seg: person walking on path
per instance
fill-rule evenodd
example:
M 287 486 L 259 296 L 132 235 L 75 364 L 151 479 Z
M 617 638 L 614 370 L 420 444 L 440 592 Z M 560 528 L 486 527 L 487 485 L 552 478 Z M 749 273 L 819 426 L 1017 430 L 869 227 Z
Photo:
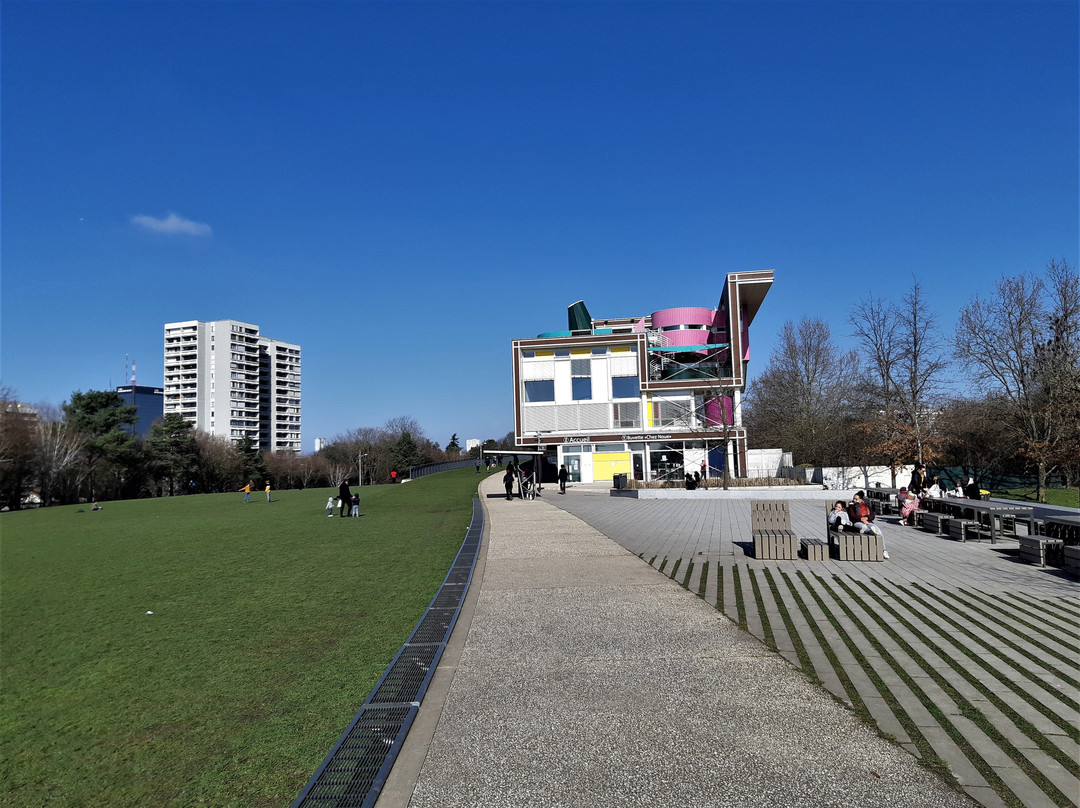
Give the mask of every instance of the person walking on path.
M 503 482 L 507 501 L 512 500 L 512 495 L 514 480 L 514 475 L 508 466 L 503 478 Z
M 558 475 L 560 494 L 565 494 L 567 480 L 569 475 L 564 463 L 560 468 Z
M 249 481 L 246 485 L 238 490 L 244 492 L 245 496 L 243 501 L 245 504 L 249 502 L 252 489 L 254 485 L 253 481 Z
M 351 501 L 351 516 L 359 519 L 359 501 L 360 503 L 359 492 L 353 494 Z
M 332 518 L 335 505 L 334 496 L 329 496 L 326 504 L 327 516 L 328 518 Z
M 269 503 L 271 502 L 271 484 L 269 480 L 267 480 L 265 486 L 266 501 Z
M 340 515 L 342 517 L 348 516 L 348 512 L 351 504 L 352 495 L 347 480 L 341 483 L 339 487 Z

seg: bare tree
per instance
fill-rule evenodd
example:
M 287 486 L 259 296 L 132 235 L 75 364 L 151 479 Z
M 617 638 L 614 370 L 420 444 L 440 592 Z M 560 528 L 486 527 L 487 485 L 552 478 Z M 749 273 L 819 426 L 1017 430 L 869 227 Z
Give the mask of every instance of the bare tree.
M 332 487 L 336 488 L 340 487 L 342 483 L 348 480 L 353 470 L 352 466 L 339 463 L 330 463 L 327 468 L 329 482 Z
M 870 295 L 849 318 L 867 367 L 866 382 L 864 386 L 864 417 L 861 428 L 870 440 L 880 461 L 895 469 L 911 458 L 924 462 L 932 461 L 940 450 L 935 415 L 940 404 L 944 374 L 948 366 L 936 315 L 926 308 L 920 284 L 916 278 L 899 307 Z
M 7 387 L 0 387 L 0 507 L 6 506 L 12 510 L 20 509 L 28 485 L 32 478 L 35 452 L 34 436 L 37 413 L 16 401 L 16 391 Z
M 841 460 L 845 451 L 844 427 L 848 419 L 860 370 L 859 360 L 855 352 L 842 353 L 833 342 L 829 323 L 819 318 L 804 318 L 797 326 L 789 320 L 783 325 L 779 343 L 773 352 L 765 369 L 747 392 L 745 421 L 754 445 L 780 447 L 791 451 L 796 462 L 827 466 Z
M 1001 395 L 1008 403 L 1008 425 L 1022 446 L 1021 451 L 1035 466 L 1037 474 L 1037 499 L 1044 502 L 1047 479 L 1075 438 L 1079 393 L 1077 387 L 1080 363 L 1080 282 L 1075 271 L 1065 261 L 1050 261 L 1045 279 L 1030 273 L 1000 280 L 989 298 L 976 297 L 961 311 L 956 331 L 956 355 L 971 368 L 980 387 L 988 393 Z
M 38 404 L 38 418 L 35 425 L 38 475 L 43 505 L 47 506 L 52 503 L 55 483 L 60 474 L 73 466 L 80 457 L 84 443 L 84 437 L 64 421 L 62 414 L 58 408 Z

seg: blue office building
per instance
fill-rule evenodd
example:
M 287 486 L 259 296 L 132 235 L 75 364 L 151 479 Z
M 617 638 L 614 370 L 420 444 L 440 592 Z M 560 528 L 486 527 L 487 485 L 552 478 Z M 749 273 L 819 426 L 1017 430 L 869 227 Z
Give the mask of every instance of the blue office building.
M 116 392 L 126 405 L 134 405 L 137 409 L 137 415 L 138 419 L 133 426 L 133 435 L 144 439 L 150 436 L 152 424 L 163 417 L 164 407 L 164 389 L 155 387 L 140 385 L 128 385 L 115 388 Z

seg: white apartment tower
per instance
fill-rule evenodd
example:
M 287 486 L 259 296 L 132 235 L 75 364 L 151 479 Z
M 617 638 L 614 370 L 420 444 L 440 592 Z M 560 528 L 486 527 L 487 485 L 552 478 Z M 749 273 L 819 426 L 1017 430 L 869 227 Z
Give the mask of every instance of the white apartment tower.
M 301 452 L 301 347 L 260 335 L 259 326 L 232 320 L 190 321 L 167 323 L 164 327 L 164 414 L 177 412 L 202 431 L 237 442 L 249 435 L 262 451 Z

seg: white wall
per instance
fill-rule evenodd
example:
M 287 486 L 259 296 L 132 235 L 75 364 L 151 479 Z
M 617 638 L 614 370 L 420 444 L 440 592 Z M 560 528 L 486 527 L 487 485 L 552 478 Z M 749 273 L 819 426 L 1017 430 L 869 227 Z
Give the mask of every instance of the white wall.
M 746 451 L 747 461 L 747 477 L 780 477 L 785 454 L 782 449 L 752 449 Z

